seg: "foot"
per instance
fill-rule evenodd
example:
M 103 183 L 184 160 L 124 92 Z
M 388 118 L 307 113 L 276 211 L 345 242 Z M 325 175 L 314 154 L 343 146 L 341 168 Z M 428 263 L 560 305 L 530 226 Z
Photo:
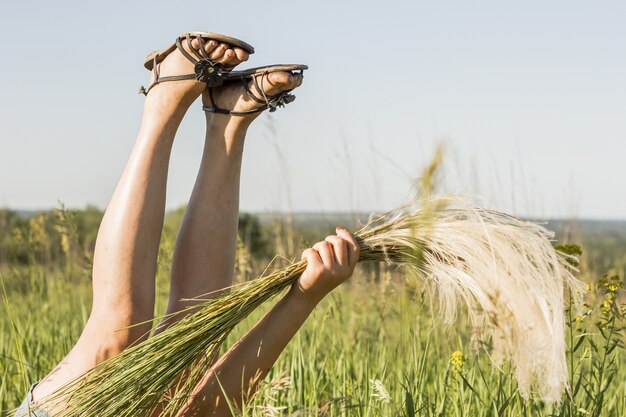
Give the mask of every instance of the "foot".
M 204 41 L 204 48 L 210 59 L 233 67 L 249 59 L 249 53 L 243 49 L 213 40 Z M 190 80 L 184 80 L 159 83 L 150 90 L 149 96 L 158 91 L 159 93 L 166 92 L 181 94 L 194 100 L 199 96 L 206 87 L 205 83 L 192 79 Z M 174 49 L 162 62 L 158 64 L 158 72 L 161 77 L 194 73 L 194 64 L 187 59 L 178 49 Z M 191 42 L 193 48 L 199 51 L 200 45 L 199 41 L 194 38 Z M 186 41 L 181 42 L 185 50 L 193 56 Z M 150 85 L 154 80 L 154 72 L 151 72 Z
M 244 112 L 260 108 L 264 105 L 249 97 L 241 82 L 237 80 L 233 80 L 219 87 L 213 88 L 213 96 L 216 102 L 212 104 L 208 91 L 204 91 L 202 95 L 203 105 L 209 107 L 215 105 L 220 108 L 230 110 L 234 112 Z M 292 90 L 300 86 L 303 80 L 303 75 L 284 71 L 280 71 L 267 74 L 257 74 L 257 83 L 268 97 L 275 96 L 282 92 Z M 233 116 L 216 113 L 209 113 L 218 117 L 234 118 L 252 121 L 262 113 L 258 112 L 253 114 L 242 116 Z M 257 89 L 252 78 L 248 83 L 249 90 L 254 93 L 256 97 L 262 101 L 264 100 L 263 95 Z

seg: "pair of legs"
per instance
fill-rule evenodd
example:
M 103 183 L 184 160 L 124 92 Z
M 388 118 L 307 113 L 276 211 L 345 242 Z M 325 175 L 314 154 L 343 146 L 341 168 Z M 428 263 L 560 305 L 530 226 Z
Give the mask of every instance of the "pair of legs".
M 170 154 L 177 129 L 190 105 L 202 94 L 205 104 L 210 104 L 204 84 L 193 80 L 160 83 L 147 94 L 140 130 L 128 162 L 103 218 L 96 243 L 93 270 L 93 304 L 90 317 L 76 345 L 55 369 L 34 389 L 34 400 L 43 398 L 101 362 L 119 353 L 130 345 L 147 337 L 152 324 L 127 327 L 153 319 L 154 309 L 156 263 L 165 209 L 166 184 Z M 229 287 L 233 277 L 239 202 L 239 180 L 246 130 L 257 115 L 243 117 L 207 113 L 205 145 L 199 172 L 177 240 L 173 260 L 168 314 L 179 311 L 188 306 L 191 301 L 180 301 Z M 243 111 L 259 108 L 259 104 L 247 97 L 241 84 L 235 83 L 215 89 L 216 99 L 226 108 Z M 211 58 L 227 64 L 235 65 L 248 59 L 248 54 L 244 50 L 210 40 L 204 47 Z M 301 76 L 283 72 L 268 74 L 262 84 L 266 94 L 273 95 L 300 86 Z M 182 74 L 193 72 L 193 65 L 176 49 L 161 63 L 160 74 Z M 200 47 L 194 39 L 193 48 Z

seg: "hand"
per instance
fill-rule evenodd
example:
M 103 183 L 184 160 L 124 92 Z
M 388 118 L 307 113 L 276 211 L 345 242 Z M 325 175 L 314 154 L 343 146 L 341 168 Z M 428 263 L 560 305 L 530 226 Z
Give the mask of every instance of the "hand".
M 360 246 L 354 237 L 347 230 L 337 226 L 336 235 L 328 236 L 325 240 L 317 243 L 302 253 L 302 259 L 307 259 L 307 267 L 299 279 L 293 288 L 317 304 L 324 296 L 352 275 L 360 253 Z

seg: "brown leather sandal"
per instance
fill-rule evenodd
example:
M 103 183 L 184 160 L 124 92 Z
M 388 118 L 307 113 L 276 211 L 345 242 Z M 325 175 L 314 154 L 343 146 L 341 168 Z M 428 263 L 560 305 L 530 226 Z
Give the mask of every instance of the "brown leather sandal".
M 144 64 L 145 68 L 152 71 L 154 75 L 154 81 L 146 88 L 142 86 L 139 91 L 140 94 L 147 95 L 150 90 L 156 85 L 163 82 L 193 79 L 206 83 L 210 87 L 222 85 L 234 66 L 220 63 L 215 60 L 210 59 L 204 48 L 205 41 L 213 40 L 236 47 L 240 47 L 250 54 L 254 54 L 254 48 L 247 43 L 238 39 L 228 36 L 220 34 L 208 32 L 187 32 L 180 35 L 172 45 L 166 49 L 161 51 L 155 51 L 147 55 Z M 163 61 L 166 57 L 178 48 L 184 57 L 194 64 L 194 74 L 177 75 L 161 77 L 158 70 L 158 64 Z M 193 39 L 197 39 L 199 44 L 199 50 L 194 49 L 191 43 Z M 192 54 L 185 50 L 182 44 L 182 40 L 186 40 L 188 47 Z
M 244 116 L 261 112 L 267 109 L 273 113 L 277 108 L 282 107 L 294 101 L 296 97 L 289 93 L 293 90 L 287 90 L 273 96 L 266 95 L 263 88 L 264 76 L 271 73 L 280 71 L 291 72 L 296 71 L 300 74 L 303 74 L 304 70 L 308 69 L 308 65 L 292 64 L 281 64 L 271 66 L 257 67 L 239 71 L 233 71 L 226 75 L 226 83 L 241 82 L 248 97 L 263 106 L 249 111 L 238 112 L 231 110 L 223 109 L 218 106 L 214 97 L 212 85 L 208 85 L 208 93 L 211 104 L 210 106 L 203 106 L 203 111 L 230 115 L 233 116 Z M 253 84 L 256 91 L 255 93 L 248 87 L 249 80 L 253 80 Z M 256 81 L 261 77 L 261 82 Z

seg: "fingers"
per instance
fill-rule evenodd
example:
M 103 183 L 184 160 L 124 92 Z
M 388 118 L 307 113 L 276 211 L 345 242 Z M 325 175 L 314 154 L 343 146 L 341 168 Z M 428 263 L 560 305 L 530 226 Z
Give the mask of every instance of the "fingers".
M 348 268 L 350 266 L 349 261 L 349 253 L 347 243 L 347 241 L 338 236 L 331 236 L 326 237 L 325 241 L 331 245 L 334 255 L 334 261 L 340 266 L 344 268 Z
M 347 231 L 341 227 L 337 227 L 337 235 L 329 235 L 324 241 L 318 242 L 310 248 L 303 251 L 302 255 L 302 259 L 306 259 L 309 265 L 314 266 L 320 266 L 328 270 L 333 270 L 337 272 L 349 272 L 350 275 L 359 259 L 360 251 L 360 247 L 356 239 Z
M 301 259 L 306 259 L 308 264 L 312 266 L 319 263 L 320 264 L 322 263 L 322 259 L 317 251 L 311 248 L 308 248 L 303 251 Z
M 302 258 L 307 260 L 307 267 L 299 279 L 297 288 L 304 294 L 308 294 L 317 302 L 352 275 L 359 254 L 358 243 L 350 233 L 339 227 L 337 227 L 337 235 L 328 236 L 324 241 L 318 242 L 310 248 L 303 251 Z
M 325 267 L 329 269 L 332 269 L 335 262 L 335 257 L 333 249 L 331 244 L 325 241 L 317 242 L 313 247 L 318 253 Z
M 312 247 L 319 255 L 325 267 L 333 269 L 338 266 L 342 269 L 353 269 L 358 261 L 360 253 L 360 246 L 355 238 L 345 229 L 337 227 L 337 235 L 329 235 L 323 242 L 318 242 Z
M 342 238 L 346 243 L 348 251 L 348 262 L 351 268 L 354 268 L 358 261 L 360 254 L 360 245 L 351 233 L 341 227 L 337 227 L 336 231 L 338 237 Z

